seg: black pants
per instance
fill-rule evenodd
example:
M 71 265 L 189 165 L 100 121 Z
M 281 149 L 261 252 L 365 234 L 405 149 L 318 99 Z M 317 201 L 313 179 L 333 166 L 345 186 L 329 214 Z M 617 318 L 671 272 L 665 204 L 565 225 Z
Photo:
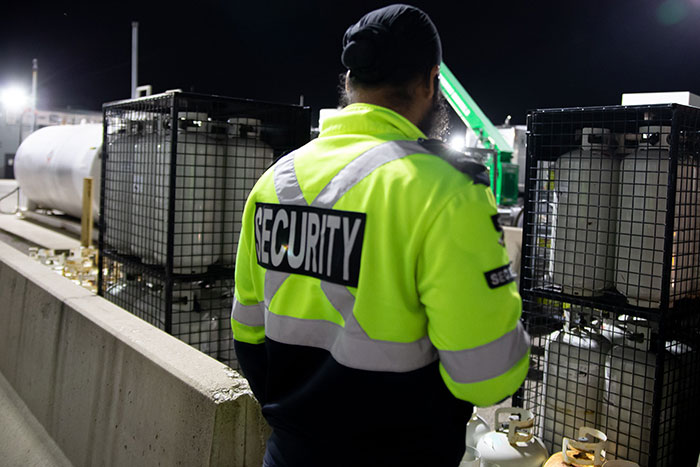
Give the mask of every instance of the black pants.
M 362 445 L 351 441 L 345 443 L 341 440 L 312 442 L 295 439 L 284 434 L 273 432 L 267 444 L 262 467 L 458 467 L 463 455 L 464 447 L 458 452 L 439 449 L 428 438 L 422 442 L 403 443 L 391 436 L 387 436 L 386 441 Z M 460 436 L 462 444 L 464 435 Z

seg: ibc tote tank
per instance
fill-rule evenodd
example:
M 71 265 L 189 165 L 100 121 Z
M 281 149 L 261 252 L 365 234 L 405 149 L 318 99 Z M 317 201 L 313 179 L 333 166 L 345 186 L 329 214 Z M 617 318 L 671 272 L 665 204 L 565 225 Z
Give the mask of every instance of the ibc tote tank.
M 28 200 L 42 207 L 55 209 L 79 218 L 82 213 L 82 201 L 83 181 L 85 177 L 93 177 L 93 214 L 96 219 L 99 211 L 100 178 L 103 135 L 103 124 L 76 125 L 49 126 L 38 130 L 27 137 L 18 149 L 15 158 L 15 177 L 22 192 Z

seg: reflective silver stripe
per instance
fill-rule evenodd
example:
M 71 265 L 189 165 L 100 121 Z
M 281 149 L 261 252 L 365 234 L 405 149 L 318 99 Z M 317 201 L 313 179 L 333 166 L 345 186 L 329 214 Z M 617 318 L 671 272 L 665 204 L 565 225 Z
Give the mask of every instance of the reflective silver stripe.
M 266 335 L 272 339 L 287 344 L 309 346 L 327 350 L 341 364 L 351 368 L 373 371 L 407 372 L 424 367 L 437 359 L 437 353 L 427 336 L 416 341 L 408 343 L 402 343 L 374 340 L 367 338 L 359 338 L 346 332 L 343 327 L 325 320 L 310 320 L 278 315 L 266 310 Z
M 295 153 L 293 152 L 284 157 L 275 165 L 273 177 L 275 188 L 278 199 L 281 204 L 304 205 L 308 204 L 305 199 L 302 192 L 297 179 L 294 167 L 294 159 Z
M 269 308 L 272 299 L 284 282 L 289 276 L 291 274 L 272 270 L 266 270 L 265 276 L 264 293 L 264 302 L 266 307 Z
M 265 308 L 263 302 L 251 305 L 243 305 L 234 298 L 231 316 L 233 319 L 242 324 L 249 326 L 264 326 L 264 316 Z
M 516 328 L 495 341 L 470 349 L 458 351 L 439 350 L 439 356 L 441 361 L 451 378 L 458 383 L 475 383 L 496 377 L 506 372 L 525 356 L 530 346 L 529 336 L 519 321 Z
M 365 152 L 353 160 L 337 173 L 329 183 L 324 187 L 316 198 L 311 204 L 312 207 L 329 208 L 333 207 L 345 193 L 376 169 L 389 162 L 417 153 L 426 153 L 426 149 L 417 142 L 413 141 L 390 141 L 378 145 Z
M 290 274 L 266 269 L 265 280 L 265 331 L 267 336 L 282 343 L 310 346 L 328 350 L 338 362 L 348 367 L 373 371 L 384 371 L 403 372 L 419 369 L 437 360 L 437 352 L 427 335 L 416 341 L 408 343 L 389 342 L 371 339 L 357 321 L 353 312 L 355 298 L 345 286 L 321 281 L 321 288 L 331 304 L 345 319 L 345 327 L 323 320 L 310 320 L 278 315 L 269 311 L 270 302 Z M 349 163 L 324 187 L 311 205 L 315 207 L 332 208 L 346 192 L 376 169 L 391 161 L 413 154 L 426 152 L 425 148 L 413 141 L 392 141 L 375 146 Z M 277 196 L 280 204 L 308 205 L 301 190 L 294 168 L 294 152 L 277 163 L 274 170 L 274 182 Z
M 349 290 L 343 285 L 331 283 L 326 281 L 321 281 L 321 288 L 331 304 L 343 317 L 347 323 L 349 317 L 353 316 L 353 311 L 355 302 L 355 298 Z

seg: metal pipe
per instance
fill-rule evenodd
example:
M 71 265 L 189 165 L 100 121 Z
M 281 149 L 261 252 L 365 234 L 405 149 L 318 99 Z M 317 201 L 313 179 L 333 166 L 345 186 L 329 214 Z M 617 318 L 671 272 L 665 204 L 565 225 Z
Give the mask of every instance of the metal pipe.
M 133 21 L 132 24 L 132 52 L 131 75 L 131 99 L 136 98 L 137 94 L 136 89 L 138 85 L 138 22 Z
M 32 121 L 31 130 L 33 133 L 36 129 L 36 115 L 37 93 L 38 64 L 38 59 L 34 58 L 32 68 L 32 88 L 31 101 Z

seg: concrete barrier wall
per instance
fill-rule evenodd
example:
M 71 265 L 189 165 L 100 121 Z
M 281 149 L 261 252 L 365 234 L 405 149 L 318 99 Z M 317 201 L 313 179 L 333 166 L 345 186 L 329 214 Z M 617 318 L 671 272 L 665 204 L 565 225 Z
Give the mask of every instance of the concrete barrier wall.
M 0 371 L 68 459 L 76 466 L 216 466 L 260 466 L 269 429 L 261 416 L 259 406 L 252 396 L 245 380 L 231 369 L 51 271 L 0 242 Z

